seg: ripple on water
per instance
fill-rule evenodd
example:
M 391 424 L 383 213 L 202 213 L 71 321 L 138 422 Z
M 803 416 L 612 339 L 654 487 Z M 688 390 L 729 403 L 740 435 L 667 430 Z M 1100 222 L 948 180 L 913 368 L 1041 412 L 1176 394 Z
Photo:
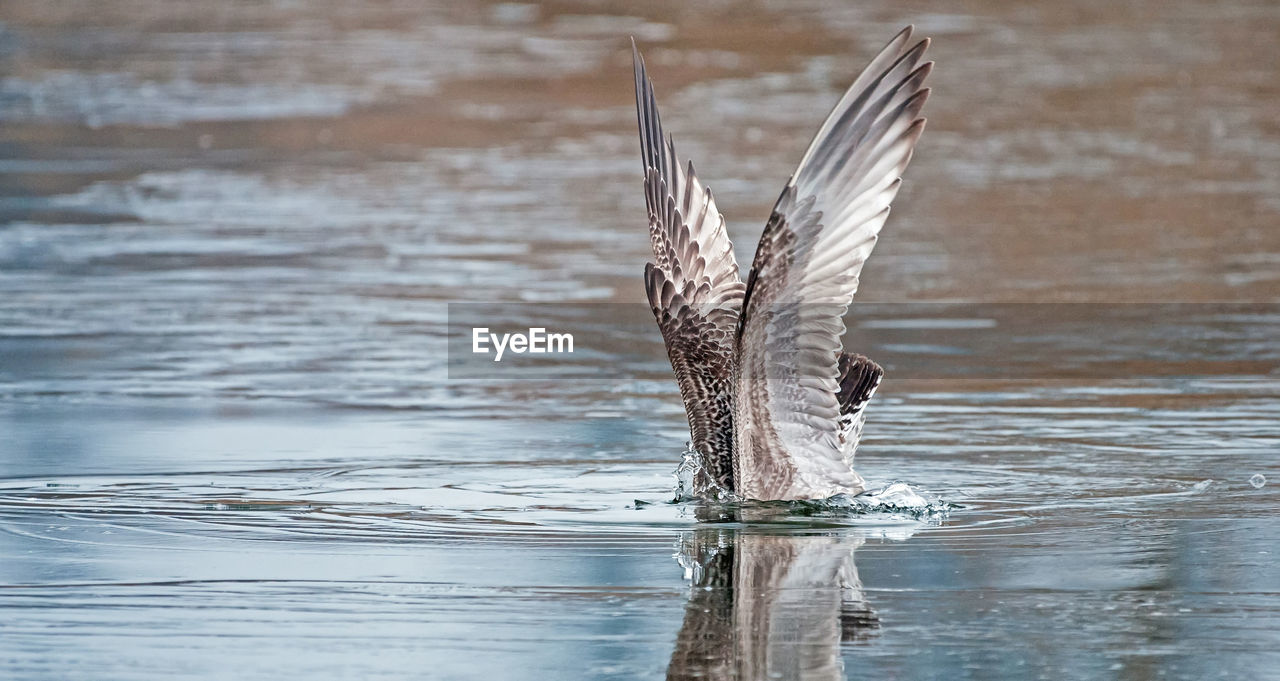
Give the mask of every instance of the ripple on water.
M 859 496 L 788 502 L 722 501 L 669 501 L 670 475 L 666 462 L 599 463 L 568 459 L 525 468 L 487 464 L 462 465 L 407 462 L 300 469 L 137 476 L 92 476 L 0 481 L 0 522 L 9 531 L 39 541 L 114 544 L 182 539 L 186 548 L 218 550 L 217 540 L 343 545 L 436 542 L 502 546 L 533 542 L 570 542 L 576 545 L 604 545 L 670 537 L 672 532 L 712 526 L 766 531 L 839 533 L 903 541 L 922 530 L 974 546 L 1014 541 L 1053 545 L 1080 534 L 1074 517 L 1101 528 L 1115 510 L 1117 520 L 1140 505 L 1177 504 L 1205 495 L 1228 494 L 1225 485 L 1209 481 L 1097 498 L 1066 499 L 1038 505 L 959 494 L 961 505 L 901 481 L 880 485 Z M 1040 524 L 1045 517 L 1056 517 L 1056 523 Z
M 509 466 L 482 464 L 466 466 L 405 462 L 372 466 L 135 476 L 92 476 L 0 481 L 0 522 L 17 533 L 53 541 L 121 541 L 120 537 L 67 536 L 59 522 L 89 521 L 117 533 L 269 541 L 359 542 L 474 541 L 516 542 L 554 537 L 564 540 L 606 542 L 634 536 L 669 536 L 671 531 L 709 523 L 818 531 L 855 527 L 888 529 L 938 525 L 955 506 L 903 483 L 894 483 L 862 495 L 807 502 L 671 502 L 663 492 L 671 487 L 667 463 L 607 463 L 566 460 L 516 470 Z

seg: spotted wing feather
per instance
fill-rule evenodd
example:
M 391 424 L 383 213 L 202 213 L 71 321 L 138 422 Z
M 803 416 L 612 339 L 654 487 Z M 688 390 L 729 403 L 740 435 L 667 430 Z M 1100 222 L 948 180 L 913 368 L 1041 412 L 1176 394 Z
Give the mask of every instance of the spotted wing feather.
M 723 218 L 717 210 L 711 191 L 700 183 L 690 162 L 682 167 L 670 138 L 664 138 L 652 85 L 646 74 L 643 60 L 633 46 L 636 96 L 653 262 L 645 266 L 646 295 L 661 331 L 689 419 L 692 442 L 703 462 L 695 487 L 704 492 L 711 482 L 731 492 L 735 487 L 733 475 L 733 372 L 736 332 L 744 289 Z

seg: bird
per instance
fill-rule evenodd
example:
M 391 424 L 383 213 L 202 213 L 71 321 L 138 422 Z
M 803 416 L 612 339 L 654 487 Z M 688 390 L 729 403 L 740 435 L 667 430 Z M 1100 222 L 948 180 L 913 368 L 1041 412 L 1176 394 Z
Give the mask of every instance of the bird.
M 699 180 L 691 161 L 681 164 L 671 136 L 664 136 L 653 87 L 639 50 L 632 39 L 636 102 L 652 260 L 644 268 L 644 288 L 675 375 L 689 421 L 691 451 L 698 462 L 692 489 L 697 496 L 768 501 L 818 499 L 863 493 L 867 485 L 852 465 L 868 405 L 885 372 L 875 361 L 843 349 L 844 319 L 858 286 L 861 271 L 877 240 L 926 121 L 920 115 L 931 90 L 924 85 L 934 63 L 923 59 L 931 40 L 913 40 L 913 27 L 907 26 L 881 49 L 842 96 L 819 129 L 773 207 L 744 283 L 726 228 L 710 189 Z

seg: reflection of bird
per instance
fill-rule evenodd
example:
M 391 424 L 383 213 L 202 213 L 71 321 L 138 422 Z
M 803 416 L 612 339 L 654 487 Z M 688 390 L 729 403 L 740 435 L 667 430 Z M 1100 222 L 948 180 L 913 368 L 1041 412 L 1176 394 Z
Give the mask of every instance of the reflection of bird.
M 912 43 L 910 26 L 898 34 L 861 73 L 825 121 L 778 200 L 763 233 L 746 284 L 742 282 L 725 226 L 710 192 L 696 177 L 692 164 L 681 166 L 670 138 L 664 138 L 652 87 L 638 52 L 634 53 L 637 102 L 651 240 L 655 259 L 645 270 L 646 292 L 664 339 L 690 421 L 693 446 L 701 458 L 701 471 L 694 487 L 703 492 L 719 488 L 754 499 L 801 499 L 862 492 L 864 483 L 851 466 L 866 406 L 883 372 L 871 359 L 842 352 L 843 317 L 858 286 L 860 272 L 875 243 L 925 120 L 919 117 L 929 91 L 922 87 L 933 63 L 921 63 L 928 39 Z
M 692 577 L 691 594 L 666 677 L 670 679 L 843 679 L 839 644 L 864 640 L 876 632 L 880 622 L 865 599 L 853 559 L 853 550 L 863 543 L 860 537 L 772 534 L 710 529 L 694 531 L 682 538 L 680 560 Z

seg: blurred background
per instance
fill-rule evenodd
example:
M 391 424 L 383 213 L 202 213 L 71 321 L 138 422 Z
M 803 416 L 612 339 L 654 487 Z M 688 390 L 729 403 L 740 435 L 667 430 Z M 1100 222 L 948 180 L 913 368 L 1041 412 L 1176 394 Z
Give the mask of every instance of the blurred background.
M 0 9 L 0 340 L 0 392 L 15 400 L 53 394 L 291 400 L 421 407 L 438 387 L 442 301 L 644 301 L 638 276 L 647 252 L 627 37 L 634 36 L 649 60 L 668 130 L 716 193 L 742 261 L 747 263 L 772 202 L 827 110 L 870 57 L 907 22 L 935 40 L 929 125 L 888 228 L 864 274 L 860 301 L 1274 301 L 1280 292 L 1280 79 L 1280 17 L 1273 2 L 1087 2 L 1026 4 L 894 2 L 622 3 L 73 2 L 9 0 Z
M 1270 1 L 854 2 L 247 2 L 3 0 L 0 13 L 0 583 L 0 669 L 21 678 L 262 677 L 278 662 L 317 678 L 400 676 L 428 667 L 446 678 L 652 678 L 701 668 L 670 662 L 687 592 L 672 548 L 697 521 L 678 509 L 626 510 L 636 498 L 662 500 L 688 429 L 660 353 L 649 374 L 619 382 L 449 381 L 443 354 L 448 302 L 640 303 L 648 246 L 634 114 L 630 36 L 646 56 L 668 131 L 714 192 L 745 264 L 776 196 L 825 114 L 869 58 L 906 23 L 934 39 L 929 124 L 858 294 L 861 301 L 1168 303 L 1276 303 L 1280 284 L 1280 5 Z M 839 653 L 847 668 L 901 678 L 1235 678 L 1277 668 L 1280 603 L 1275 483 L 1249 484 L 1255 474 L 1280 478 L 1280 393 L 1273 370 L 1234 382 L 1180 354 L 1176 378 L 1063 386 L 1024 381 L 885 382 L 860 461 L 873 480 L 902 479 L 966 506 L 946 526 L 895 534 L 836 535 L 853 546 L 883 634 Z M 1274 309 L 1168 337 L 1181 345 L 1239 339 L 1227 361 L 1275 360 Z M 617 343 L 660 348 L 656 330 Z M 611 349 L 595 348 L 585 361 L 610 366 Z M 925 321 L 940 337 L 962 328 Z

